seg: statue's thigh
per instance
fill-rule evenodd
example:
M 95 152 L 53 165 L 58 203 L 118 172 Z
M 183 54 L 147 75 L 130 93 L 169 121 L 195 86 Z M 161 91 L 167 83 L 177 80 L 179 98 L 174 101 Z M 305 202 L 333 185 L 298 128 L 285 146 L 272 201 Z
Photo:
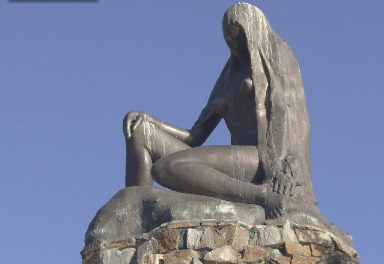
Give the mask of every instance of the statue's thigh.
M 173 153 L 188 149 L 192 148 L 186 144 L 175 137 L 162 130 L 153 124 L 149 122 L 143 122 L 135 129 L 133 136 L 133 140 L 137 142 L 138 147 L 142 147 L 144 145 L 151 157 L 153 161 L 155 161 L 161 158 L 169 155 Z
M 188 149 L 173 154 L 165 158 L 170 159 L 175 161 L 196 164 L 196 166 L 202 165 L 216 170 L 228 176 L 247 182 L 251 182 L 255 177 L 257 170 L 259 161 L 257 148 L 253 146 L 223 145 L 225 146 L 206 146 Z

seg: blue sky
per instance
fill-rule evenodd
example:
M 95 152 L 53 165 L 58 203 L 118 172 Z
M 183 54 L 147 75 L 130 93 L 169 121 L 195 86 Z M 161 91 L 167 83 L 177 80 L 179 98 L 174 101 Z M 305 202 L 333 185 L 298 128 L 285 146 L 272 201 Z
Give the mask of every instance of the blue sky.
M 101 0 L 97 3 L 18 3 L 0 2 L 0 200 L 2 235 L 0 242 L 3 263 L 79 263 L 85 230 L 98 209 L 124 186 L 125 145 L 122 130 L 122 119 L 129 110 L 144 110 L 163 120 L 181 127 L 190 128 L 205 104 L 211 90 L 229 55 L 221 30 L 221 19 L 227 8 L 235 2 L 227 0 L 175 0 L 147 1 Z M 326 217 L 344 230 L 352 234 L 363 263 L 375 263 L 384 257 L 383 226 L 384 209 L 383 178 L 383 89 L 384 3 L 378 0 L 360 1 L 355 0 L 287 1 L 268 0 L 264 1 L 249 1 L 264 11 L 275 31 L 287 41 L 294 51 L 301 66 L 312 128 L 312 178 L 320 209 Z M 224 124 L 220 124 L 206 144 L 229 144 L 230 140 Z

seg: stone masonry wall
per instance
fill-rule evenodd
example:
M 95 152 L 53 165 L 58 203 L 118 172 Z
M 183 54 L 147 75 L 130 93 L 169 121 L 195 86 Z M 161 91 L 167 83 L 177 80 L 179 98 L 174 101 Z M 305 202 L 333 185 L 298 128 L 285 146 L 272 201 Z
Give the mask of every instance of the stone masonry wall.
M 348 246 L 339 238 L 325 231 L 315 227 L 297 225 L 288 221 L 276 220 L 267 220 L 264 224 L 251 227 L 236 222 L 214 221 L 205 221 L 171 222 L 142 235 L 118 241 L 95 241 L 85 247 L 82 252 L 83 264 L 197 264 L 201 263 L 208 264 L 220 263 L 227 264 L 243 263 L 286 264 L 359 264 L 357 252 Z

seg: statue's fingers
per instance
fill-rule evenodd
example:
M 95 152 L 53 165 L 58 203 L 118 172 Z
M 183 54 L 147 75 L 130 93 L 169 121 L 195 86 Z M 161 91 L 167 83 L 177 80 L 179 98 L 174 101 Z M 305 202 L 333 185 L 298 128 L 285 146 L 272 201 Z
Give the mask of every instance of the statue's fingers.
M 284 177 L 283 180 L 282 179 L 284 185 L 287 186 L 289 185 L 290 181 L 287 177 Z
M 274 218 L 278 218 L 279 216 L 279 214 L 276 209 L 273 209 L 273 216 Z
M 291 182 L 287 182 L 287 184 L 283 187 L 285 187 L 284 190 L 284 194 L 289 194 L 291 191 L 292 187 L 292 183 Z
M 282 194 L 284 190 L 284 185 L 280 183 L 279 186 L 278 191 L 276 191 L 280 194 Z
M 283 208 L 278 208 L 277 211 L 277 212 L 280 217 L 283 213 Z
M 130 138 L 133 134 L 134 129 L 135 131 L 135 125 L 137 116 L 133 116 L 131 115 L 127 120 L 127 130 L 128 138 Z
M 270 210 L 265 210 L 265 215 L 266 219 L 270 219 L 271 218 L 271 214 Z
M 128 125 L 126 132 L 128 139 L 131 138 L 132 134 L 131 129 Z
M 133 123 L 132 131 L 135 131 L 138 126 L 139 126 L 142 121 L 143 118 L 142 117 L 138 117 L 134 120 L 136 121 Z
M 123 132 L 125 136 L 129 139 L 131 136 L 130 129 L 127 123 L 128 122 L 124 122 L 123 127 Z
M 270 217 L 271 218 L 275 218 L 274 210 L 272 209 L 271 208 Z
M 127 124 L 131 124 L 138 118 L 138 114 L 134 112 L 133 113 L 129 113 L 127 116 Z
M 275 186 L 277 182 L 276 177 L 273 177 L 272 183 L 272 187 L 274 191 L 275 190 Z
M 130 137 L 131 133 L 131 124 L 128 119 L 125 124 L 124 132 L 125 131 Z
M 279 183 L 276 179 L 274 182 L 273 189 L 274 192 L 277 192 L 279 188 Z
M 289 187 L 285 186 L 283 188 L 283 194 L 288 194 Z

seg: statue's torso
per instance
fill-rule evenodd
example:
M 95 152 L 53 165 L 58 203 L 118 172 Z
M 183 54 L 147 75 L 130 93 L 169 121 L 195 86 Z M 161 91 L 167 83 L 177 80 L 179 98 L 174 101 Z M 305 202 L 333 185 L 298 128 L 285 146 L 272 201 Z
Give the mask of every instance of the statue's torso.
M 257 145 L 257 130 L 258 132 L 255 108 L 254 90 L 246 91 L 245 92 L 244 83 L 246 79 L 252 79 L 251 67 L 245 67 L 238 69 L 231 69 L 229 72 L 229 77 L 223 88 L 221 101 L 222 99 L 226 105 L 224 113 L 222 115 L 230 132 L 232 139 L 232 144 L 237 145 Z

